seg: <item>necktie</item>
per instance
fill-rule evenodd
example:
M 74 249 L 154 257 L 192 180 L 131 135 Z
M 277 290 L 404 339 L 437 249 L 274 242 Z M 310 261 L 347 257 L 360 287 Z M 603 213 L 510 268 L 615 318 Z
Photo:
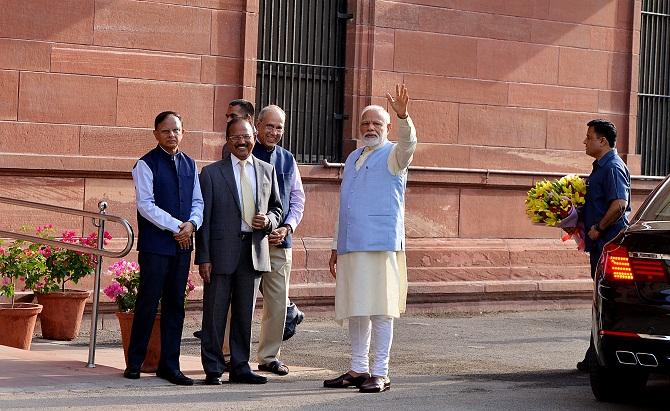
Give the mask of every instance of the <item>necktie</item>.
M 246 160 L 239 161 L 240 169 L 240 181 L 242 196 L 241 202 L 242 206 L 242 215 L 245 222 L 250 226 L 252 226 L 252 220 L 255 213 L 255 203 L 251 183 L 248 176 L 246 172 Z

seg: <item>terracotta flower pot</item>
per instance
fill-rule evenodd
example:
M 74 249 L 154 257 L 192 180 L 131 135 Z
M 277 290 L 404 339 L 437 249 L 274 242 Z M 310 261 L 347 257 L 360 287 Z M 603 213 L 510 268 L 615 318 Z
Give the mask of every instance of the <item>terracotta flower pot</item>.
M 4 345 L 26 350 L 30 349 L 33 334 L 38 314 L 42 311 L 42 305 L 26 303 L 16 303 L 13 308 L 11 304 L 0 304 L 0 334 L 0 345 Z
M 72 340 L 79 335 L 83 314 L 86 302 L 90 295 L 91 291 L 75 290 L 67 290 L 63 292 L 36 293 L 37 301 L 44 306 L 40 318 L 41 329 L 43 338 L 54 340 Z
M 158 365 L 160 358 L 161 345 L 160 336 L 160 312 L 156 316 L 153 326 L 149 342 L 145 359 L 141 367 L 141 371 L 147 373 L 153 373 L 158 369 Z M 119 322 L 126 365 L 127 367 L 128 359 L 128 349 L 130 338 L 134 313 L 130 312 L 115 312 Z

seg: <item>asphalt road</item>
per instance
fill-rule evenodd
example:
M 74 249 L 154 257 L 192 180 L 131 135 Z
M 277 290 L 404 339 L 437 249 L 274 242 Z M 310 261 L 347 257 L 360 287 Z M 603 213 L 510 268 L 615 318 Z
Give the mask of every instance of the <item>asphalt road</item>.
M 379 394 L 362 394 L 354 390 L 330 390 L 322 388 L 322 380 L 336 376 L 348 369 L 348 349 L 346 331 L 325 314 L 308 313 L 296 336 L 285 344 L 281 359 L 289 366 L 317 367 L 323 370 L 290 374 L 285 377 L 273 377 L 266 386 L 243 386 L 239 385 L 176 387 L 155 378 L 144 378 L 135 382 L 122 379 L 107 387 L 85 385 L 42 391 L 9 393 L 0 398 L 0 409 L 182 409 L 194 410 L 225 409 L 368 410 L 608 410 L 668 409 L 664 402 L 670 383 L 666 377 L 655 377 L 650 383 L 646 396 L 631 404 L 615 405 L 596 402 L 590 390 L 588 376 L 577 372 L 575 366 L 587 347 L 590 311 L 585 310 L 564 310 L 470 315 L 407 315 L 397 321 L 391 361 L 392 390 Z M 183 353 L 198 354 L 198 342 L 191 334 L 198 326 L 192 321 L 184 334 Z M 118 333 L 104 332 L 98 337 L 102 345 L 118 345 Z M 85 335 L 76 342 L 86 345 Z

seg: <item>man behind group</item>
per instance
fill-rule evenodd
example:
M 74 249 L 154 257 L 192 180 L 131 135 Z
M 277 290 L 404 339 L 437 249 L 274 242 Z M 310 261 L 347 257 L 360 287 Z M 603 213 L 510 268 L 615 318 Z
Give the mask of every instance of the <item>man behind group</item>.
M 587 123 L 587 133 L 584 141 L 586 154 L 595 158 L 592 171 L 588 178 L 588 186 L 584 205 L 581 216 L 586 232 L 585 249 L 590 255 L 591 278 L 593 278 L 605 244 L 614 238 L 620 231 L 628 226 L 628 216 L 631 210 L 630 203 L 630 176 L 628 168 L 619 156 L 615 147 L 616 143 L 617 131 L 615 125 L 609 121 L 601 119 L 596 119 Z M 589 360 L 593 352 L 593 337 L 583 360 L 576 365 L 578 369 L 585 372 L 589 370 Z
M 179 359 L 181 338 L 185 314 L 184 307 L 185 290 L 191 262 L 192 234 L 202 224 L 203 201 L 194 160 L 179 150 L 183 135 L 183 126 L 181 117 L 177 112 L 168 111 L 160 113 L 155 119 L 153 133 L 159 145 L 143 156 L 135 165 L 132 172 L 136 193 L 138 228 L 138 261 L 140 268 L 140 279 L 128 352 L 128 364 L 123 376 L 130 379 L 140 378 L 140 369 L 146 355 L 147 348 L 159 301 L 161 306 L 161 352 L 157 376 L 179 385 L 192 385 L 193 381 L 180 371 Z
M 230 101 L 225 115 L 228 123 L 235 118 L 242 118 L 247 120 L 253 124 L 255 110 L 253 105 L 250 101 L 243 99 L 235 99 Z M 287 299 L 285 322 L 282 340 L 287 340 L 295 334 L 297 326 L 304 318 L 304 314 L 298 309 L 296 305 Z M 293 208 L 293 213 L 297 214 L 300 206 L 300 213 L 299 218 L 292 219 L 295 223 L 294 230 L 298 225 L 302 217 L 302 209 L 304 209 L 304 193 L 302 193 L 302 183 L 298 174 L 297 179 L 302 195 L 302 200 L 301 205 L 295 204 Z M 229 313 L 224 339 L 223 352 L 224 358 L 228 364 L 230 356 L 229 340 L 228 335 L 229 335 L 230 313 Z M 227 149 L 225 144 L 222 149 L 222 158 L 226 156 Z M 281 195 L 284 179 L 278 179 Z M 196 331 L 193 335 L 197 338 L 201 338 L 201 331 Z M 271 162 L 264 159 L 268 155 L 263 155 L 259 158 L 267 162 Z M 260 144 L 255 146 L 254 153 L 257 157 L 256 147 L 261 148 Z M 260 150 L 271 154 L 271 149 L 266 150 Z M 283 207 L 287 207 L 291 204 L 283 203 Z M 288 211 L 284 211 L 284 217 L 285 219 Z M 293 224 L 290 220 L 288 224 Z M 300 195 L 297 192 L 295 196 Z M 283 128 L 281 133 L 283 136 Z M 289 183 L 289 187 L 293 186 Z M 295 170 L 298 170 L 296 165 Z
M 395 98 L 387 94 L 388 102 L 398 116 L 398 144 L 388 142 L 388 134 L 391 128 L 389 113 L 381 106 L 367 106 L 361 113 L 359 127 L 360 138 L 364 146 L 352 152 L 346 160 L 340 194 L 339 219 L 329 265 L 332 274 L 336 279 L 335 308 L 337 321 L 348 319 L 352 353 L 350 370 L 337 378 L 324 381 L 324 386 L 330 388 L 359 387 L 361 392 L 381 392 L 389 389 L 388 366 L 393 333 L 393 318 L 397 318 L 406 309 L 407 275 L 405 256 L 404 200 L 408 168 L 417 144 L 415 129 L 407 111 L 409 99 L 405 85 L 397 85 Z M 369 367 L 371 328 L 373 343 L 374 363 Z
M 249 365 L 251 326 L 255 294 L 262 272 L 270 271 L 270 262 L 268 234 L 278 227 L 282 211 L 274 168 L 266 163 L 255 159 L 252 153 L 254 142 L 254 128 L 246 119 L 236 118 L 228 122 L 226 129 L 226 143 L 227 153 L 223 159 L 204 167 L 200 175 L 200 180 L 204 201 L 203 224 L 196 237 L 196 263 L 204 283 L 201 348 L 201 358 L 206 377 L 205 383 L 211 385 L 221 384 L 220 378 L 225 369 L 222 347 L 227 314 L 230 306 L 231 312 L 230 340 L 231 362 L 229 373 L 229 382 L 259 384 L 267 383 L 267 378 L 253 373 Z
M 277 174 L 280 196 L 283 207 L 282 219 L 279 227 L 269 234 L 271 271 L 263 274 L 261 286 L 263 297 L 263 313 L 258 350 L 258 370 L 268 371 L 278 375 L 287 375 L 289 368 L 278 359 L 284 334 L 292 259 L 292 234 L 301 220 L 304 209 L 305 197 L 299 171 L 293 155 L 285 149 L 277 145 L 283 136 L 286 114 L 278 105 L 268 105 L 259 112 L 257 124 L 258 142 L 252 151 L 255 157 L 273 165 Z

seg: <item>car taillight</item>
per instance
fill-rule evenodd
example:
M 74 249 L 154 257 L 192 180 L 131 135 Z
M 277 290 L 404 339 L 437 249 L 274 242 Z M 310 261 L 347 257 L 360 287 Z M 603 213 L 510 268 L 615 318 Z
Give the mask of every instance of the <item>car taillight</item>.
M 663 260 L 651 259 L 631 258 L 631 265 L 634 275 L 636 281 L 645 282 L 653 282 L 666 281 L 666 271 Z
M 604 248 L 602 257 L 603 265 L 603 269 L 606 279 L 614 281 L 630 281 L 634 280 L 627 249 L 623 246 L 615 244 L 609 244 Z
M 650 282 L 667 281 L 666 269 L 663 260 L 638 258 L 630 258 L 626 247 L 616 244 L 609 244 L 604 248 L 602 259 L 604 265 L 603 269 L 606 279 L 614 281 L 627 281 Z

